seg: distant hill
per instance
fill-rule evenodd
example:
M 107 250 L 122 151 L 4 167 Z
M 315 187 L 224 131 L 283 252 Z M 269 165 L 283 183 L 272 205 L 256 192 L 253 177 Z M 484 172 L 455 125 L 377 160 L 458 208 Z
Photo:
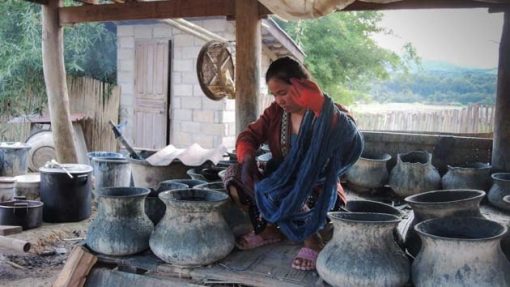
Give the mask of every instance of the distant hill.
M 423 61 L 420 66 L 411 67 L 409 74 L 395 74 L 388 80 L 378 82 L 373 85 L 370 93 L 372 100 L 379 102 L 401 102 L 408 103 L 417 102 L 431 104 L 454 104 L 465 105 L 478 103 L 483 104 L 494 104 L 496 95 L 497 73 L 497 69 L 484 69 L 464 67 L 457 66 L 449 63 L 433 61 Z

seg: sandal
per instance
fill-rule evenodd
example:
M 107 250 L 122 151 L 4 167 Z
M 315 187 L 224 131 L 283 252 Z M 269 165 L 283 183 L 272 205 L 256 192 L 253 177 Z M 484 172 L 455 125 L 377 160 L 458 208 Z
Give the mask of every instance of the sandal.
M 316 268 L 316 262 L 318 254 L 318 252 L 312 249 L 307 247 L 302 247 L 304 248 L 301 248 L 296 256 L 292 262 L 292 263 L 291 267 L 298 270 L 308 271 L 317 269 Z M 296 259 L 301 259 L 301 263 L 304 263 L 305 261 L 309 261 L 313 264 L 309 267 L 304 267 L 296 264 Z
M 275 243 L 279 242 L 283 239 L 279 237 L 276 237 L 264 238 L 260 235 L 255 234 L 255 232 L 250 232 L 250 233 L 243 235 L 237 240 L 236 241 L 236 247 L 241 250 L 247 250 L 252 249 L 266 245 Z M 239 244 L 240 240 L 245 242 L 243 244 Z

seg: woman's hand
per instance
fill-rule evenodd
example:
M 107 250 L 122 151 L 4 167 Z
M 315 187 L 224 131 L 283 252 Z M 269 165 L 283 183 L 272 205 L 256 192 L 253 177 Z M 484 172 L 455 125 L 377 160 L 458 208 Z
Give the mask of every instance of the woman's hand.
M 253 190 L 254 188 L 255 183 L 260 180 L 261 176 L 260 172 L 259 172 L 255 158 L 251 155 L 246 155 L 242 164 L 241 169 L 241 180 L 245 186 Z
M 311 109 L 317 117 L 322 109 L 322 106 L 324 102 L 324 98 L 323 94 L 318 85 L 314 82 L 310 80 L 304 79 L 299 79 L 294 78 L 290 79 L 291 85 L 289 92 L 290 95 L 297 104 L 305 108 Z

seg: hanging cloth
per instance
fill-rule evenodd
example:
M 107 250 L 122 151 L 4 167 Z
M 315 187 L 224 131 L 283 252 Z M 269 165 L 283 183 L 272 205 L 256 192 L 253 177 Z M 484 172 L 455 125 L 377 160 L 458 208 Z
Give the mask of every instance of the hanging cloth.
M 325 96 L 324 104 L 320 115 L 316 119 L 313 112 L 309 111 L 305 113 L 296 144 L 291 146 L 289 153 L 277 169 L 268 177 L 255 184 L 255 197 L 257 205 L 262 215 L 266 220 L 279 226 L 281 231 L 291 240 L 301 241 L 307 238 L 324 226 L 327 218 L 327 212 L 334 207 L 337 197 L 336 188 L 339 176 L 345 173 L 349 167 L 353 165 L 361 154 L 363 146 L 362 137 L 352 121 L 346 114 L 340 111 L 329 97 Z M 305 208 L 305 204 L 313 188 L 319 184 L 323 187 L 315 204 L 311 209 Z M 333 121 L 334 116 L 339 120 Z

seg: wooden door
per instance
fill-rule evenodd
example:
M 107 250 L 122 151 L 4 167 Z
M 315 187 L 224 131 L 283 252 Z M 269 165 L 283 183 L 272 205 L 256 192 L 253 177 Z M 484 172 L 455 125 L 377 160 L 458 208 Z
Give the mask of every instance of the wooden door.
M 158 149 L 167 145 L 169 121 L 168 113 L 169 101 L 168 91 L 169 83 L 169 43 L 158 41 L 145 41 L 136 43 L 135 54 L 135 83 L 134 88 L 135 92 L 134 121 L 134 129 L 133 133 L 134 137 L 134 146 L 143 148 Z

